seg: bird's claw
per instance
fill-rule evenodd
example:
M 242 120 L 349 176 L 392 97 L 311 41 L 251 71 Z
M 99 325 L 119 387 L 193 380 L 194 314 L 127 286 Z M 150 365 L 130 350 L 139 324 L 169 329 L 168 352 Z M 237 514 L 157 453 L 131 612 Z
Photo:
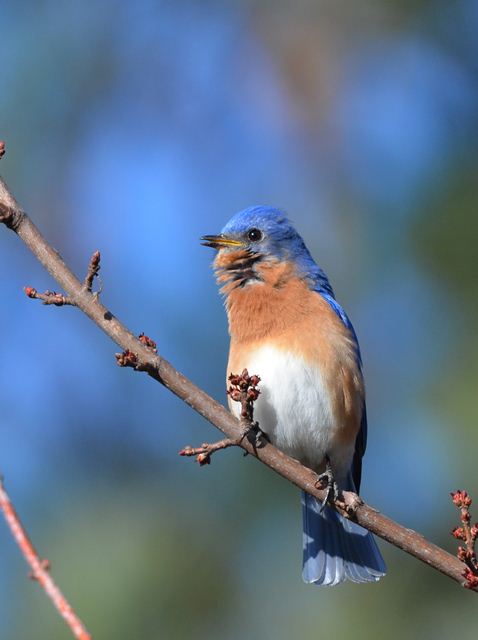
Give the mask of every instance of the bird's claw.
M 334 479 L 331 465 L 329 457 L 326 455 L 326 468 L 325 472 L 321 473 L 315 483 L 315 487 L 319 489 L 325 489 L 326 493 L 320 507 L 320 513 L 322 513 L 327 505 L 335 503 L 340 497 L 340 491 L 338 485 Z
M 255 422 L 247 426 L 239 440 L 240 444 L 245 438 L 252 444 L 255 449 L 263 447 L 266 443 L 270 443 L 270 438 L 265 432 L 261 430 L 258 422 Z M 247 455 L 247 452 L 244 454 Z

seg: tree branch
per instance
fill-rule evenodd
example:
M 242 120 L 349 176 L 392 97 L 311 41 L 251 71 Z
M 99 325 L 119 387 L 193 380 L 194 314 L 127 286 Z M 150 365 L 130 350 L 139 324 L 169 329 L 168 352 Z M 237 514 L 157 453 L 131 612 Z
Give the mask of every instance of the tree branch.
M 49 572 L 50 565 L 48 560 L 41 559 L 32 544 L 4 487 L 2 479 L 0 477 L 0 508 L 16 542 L 31 570 L 30 577 L 38 582 L 52 601 L 54 605 L 69 627 L 77 640 L 91 640 L 91 637 L 74 611 L 54 581 Z
M 21 209 L 9 191 L 5 183 L 0 178 L 0 221 L 15 232 L 59 284 L 75 304 L 105 333 L 136 361 L 134 367 L 143 371 L 162 384 L 230 438 L 236 440 L 241 437 L 243 430 L 240 422 L 223 407 L 173 367 L 170 363 L 143 344 L 99 301 L 98 297 L 89 292 L 74 275 L 57 252 L 50 246 L 30 219 Z M 463 564 L 454 556 L 425 539 L 418 533 L 402 526 L 383 515 L 372 507 L 360 501 L 354 493 L 344 492 L 345 503 L 342 509 L 336 504 L 338 510 L 375 534 L 463 585 Z M 247 439 L 242 439 L 241 447 L 280 475 L 319 500 L 323 500 L 326 492 L 316 487 L 317 475 L 270 444 L 258 449 Z

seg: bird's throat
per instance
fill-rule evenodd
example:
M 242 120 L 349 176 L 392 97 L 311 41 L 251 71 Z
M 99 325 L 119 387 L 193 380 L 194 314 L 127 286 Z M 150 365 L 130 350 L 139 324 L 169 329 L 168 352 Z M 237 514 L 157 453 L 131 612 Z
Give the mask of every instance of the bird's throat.
M 221 293 L 227 296 L 236 288 L 241 288 L 250 282 L 260 280 L 260 276 L 256 268 L 257 264 L 261 261 L 262 256 L 251 252 L 245 249 L 237 250 L 229 250 L 225 249 L 218 252 L 214 265 L 217 281 L 221 288 Z
M 229 324 L 229 329 L 232 339 L 242 342 L 252 342 L 284 331 L 300 322 L 306 310 L 309 291 L 306 281 L 298 277 L 293 264 L 268 260 L 262 260 L 249 263 L 250 257 L 246 256 L 225 266 L 223 256 L 218 256 L 215 264 L 218 281 L 222 286 L 221 290 L 224 295 Z M 231 260 L 228 255 L 225 260 Z

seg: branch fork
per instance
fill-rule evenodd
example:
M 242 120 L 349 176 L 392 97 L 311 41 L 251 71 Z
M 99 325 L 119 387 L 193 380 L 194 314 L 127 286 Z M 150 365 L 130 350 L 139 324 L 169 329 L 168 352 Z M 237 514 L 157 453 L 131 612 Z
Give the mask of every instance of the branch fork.
M 210 444 L 205 442 L 199 447 L 195 448 L 187 446 L 179 452 L 179 455 L 189 457 L 195 456 L 199 466 L 210 465 L 212 453 L 235 446 L 241 447 L 245 439 L 256 448 L 263 446 L 268 439 L 267 435 L 260 430 L 259 423 L 253 420 L 254 404 L 260 394 L 258 386 L 260 382 L 260 377 L 256 375 L 249 376 L 248 369 L 244 369 L 241 374 L 232 374 L 227 378 L 230 383 L 226 394 L 234 401 L 240 403 L 241 407 L 240 416 L 240 421 L 243 428 L 242 434 L 236 438 L 227 438 Z
M 23 288 L 25 293 L 30 299 L 38 299 L 42 301 L 44 305 L 65 306 L 79 306 L 74 297 L 48 290 L 40 294 L 34 287 L 27 286 Z M 86 292 L 92 294 L 95 299 L 98 299 L 101 292 L 101 288 L 96 292 L 92 292 L 93 282 L 95 277 L 99 277 L 100 263 L 101 256 L 99 251 L 95 251 L 92 256 L 89 262 L 86 275 L 81 288 L 81 292 Z

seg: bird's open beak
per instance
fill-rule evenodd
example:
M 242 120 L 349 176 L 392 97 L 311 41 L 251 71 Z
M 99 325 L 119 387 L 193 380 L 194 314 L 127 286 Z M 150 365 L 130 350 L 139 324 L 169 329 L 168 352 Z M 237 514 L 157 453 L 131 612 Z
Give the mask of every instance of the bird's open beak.
M 228 237 L 224 235 L 220 234 L 221 235 L 206 235 L 201 237 L 200 239 L 203 246 L 211 247 L 217 249 L 229 247 L 242 247 L 243 243 L 241 241 Z

